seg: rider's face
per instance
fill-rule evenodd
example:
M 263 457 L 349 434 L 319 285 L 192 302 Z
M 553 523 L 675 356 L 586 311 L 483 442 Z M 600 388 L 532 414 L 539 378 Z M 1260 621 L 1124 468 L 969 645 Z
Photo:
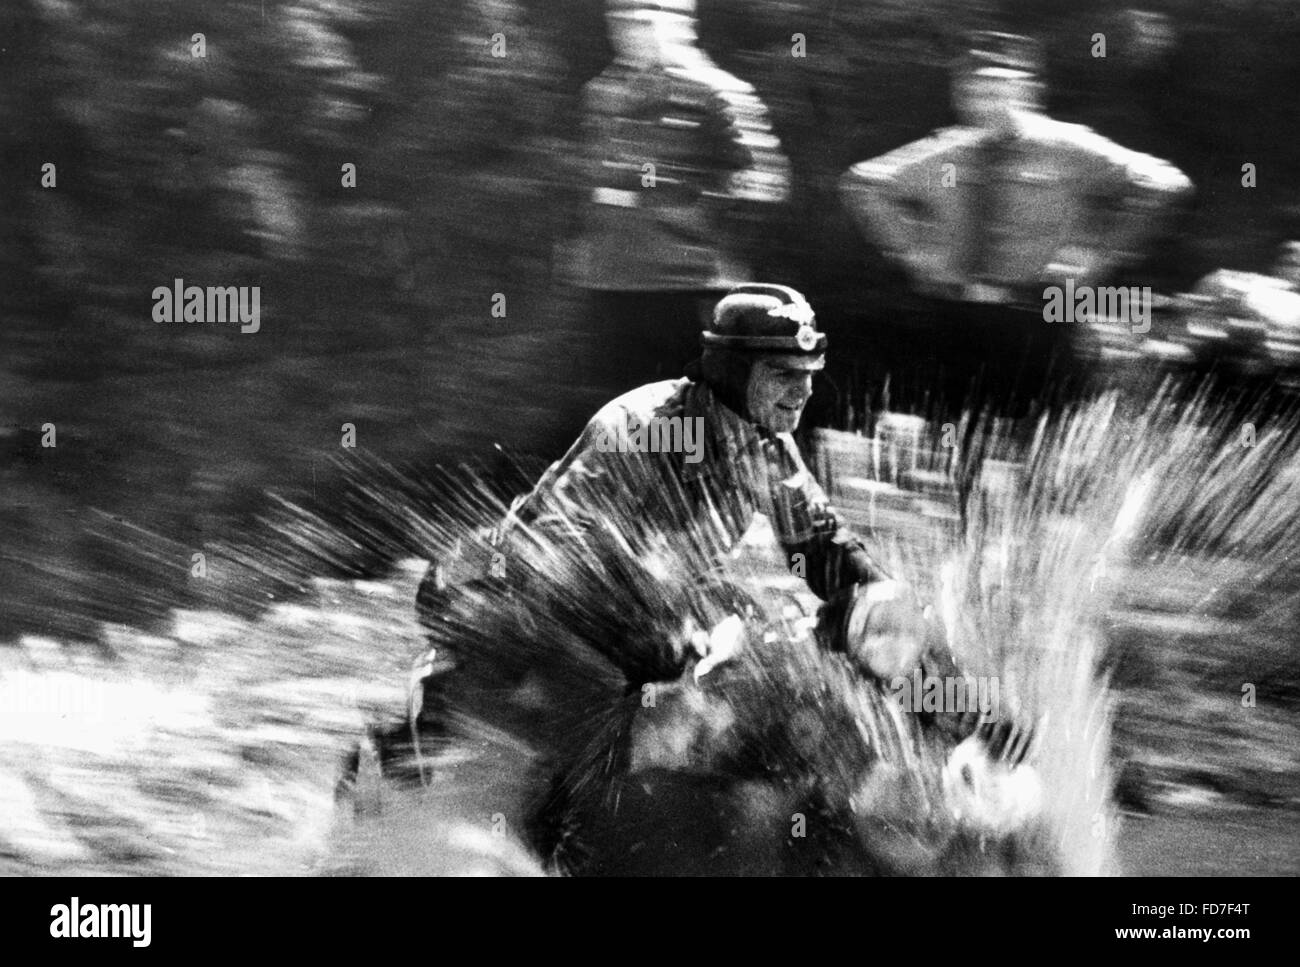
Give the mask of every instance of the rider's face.
M 809 357 L 794 355 L 781 355 L 756 359 L 751 368 L 747 394 L 747 407 L 751 421 L 772 432 L 781 433 L 793 432 L 812 393 L 813 375 L 824 366 L 823 357 Z

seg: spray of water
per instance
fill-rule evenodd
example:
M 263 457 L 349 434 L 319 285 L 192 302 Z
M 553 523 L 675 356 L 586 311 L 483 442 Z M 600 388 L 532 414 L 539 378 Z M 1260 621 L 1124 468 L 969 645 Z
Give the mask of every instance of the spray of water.
M 326 517 L 285 502 L 266 524 L 276 539 L 221 550 L 212 564 L 300 589 L 295 599 L 241 618 L 220 607 L 180 612 L 162 629 L 105 628 L 99 648 L 82 651 L 31 636 L 0 654 L 0 852 L 6 872 L 222 873 L 391 872 L 537 873 L 542 865 L 523 846 L 524 817 L 551 755 L 628 748 L 610 738 L 633 723 L 617 677 L 591 645 L 614 613 L 659 631 L 695 611 L 703 622 L 733 603 L 693 592 L 671 575 L 701 571 L 673 556 L 699 551 L 634 545 L 643 567 L 634 573 L 593 573 L 593 558 L 540 543 L 534 563 L 571 578 L 572 596 L 557 613 L 521 592 L 533 637 L 522 645 L 513 616 L 492 612 L 492 597 L 471 590 L 438 634 L 467 637 L 483 656 L 517 658 L 484 677 L 483 703 L 505 698 L 519 714 L 504 718 L 464 702 L 455 736 L 431 743 L 420 788 L 403 789 L 379 777 L 381 752 L 368 736 L 400 727 L 408 708 L 407 678 L 429 647 L 412 607 L 424 557 L 441 561 L 453 586 L 489 528 L 499 523 L 518 484 L 456 471 L 427 482 L 369 461 L 343 509 Z M 1246 435 L 1241 413 L 1218 408 L 1207 396 L 1167 387 L 1142 407 L 1108 396 L 1043 419 L 1025 439 L 990 421 L 970 426 L 964 452 L 945 451 L 936 429 L 919 428 L 915 443 L 970 484 L 961 517 L 916 515 L 904 533 L 884 511 L 876 492 L 856 510 L 886 565 L 932 601 L 963 669 L 999 680 L 1003 711 L 1035 724 L 1030 763 L 1042 782 L 1037 815 L 1021 832 L 1014 872 L 1033 867 L 1087 875 L 1121 870 L 1110 768 L 1116 701 L 1108 682 L 1117 623 L 1157 599 L 1176 597 L 1180 635 L 1203 634 L 1205 625 L 1234 615 L 1239 633 L 1268 634 L 1298 609 L 1291 561 L 1300 521 L 1293 512 L 1300 480 L 1294 414 L 1256 415 Z M 713 699 L 682 755 L 720 755 L 739 732 L 779 724 L 790 743 L 838 735 L 804 760 L 825 776 L 840 768 L 855 815 L 949 814 L 944 823 L 918 824 L 912 835 L 952 835 L 953 792 L 897 707 L 875 701 L 816 652 L 758 647 L 712 686 Z M 782 616 L 800 589 L 783 562 L 764 557 L 751 534 L 724 583 L 748 585 L 769 616 Z M 375 582 L 311 577 L 359 556 L 413 559 Z M 737 816 L 754 823 L 784 810 L 787 801 L 749 786 Z M 898 780 L 863 788 L 857 768 L 869 761 Z M 852 505 L 855 480 L 828 479 L 832 495 Z M 257 597 L 257 582 L 231 579 L 227 592 Z M 358 763 L 354 779 L 338 783 L 350 754 Z M 553 673 L 529 678 L 539 657 Z M 1256 593 L 1264 585 L 1276 590 L 1264 607 Z M 592 784 L 611 771 L 583 771 Z

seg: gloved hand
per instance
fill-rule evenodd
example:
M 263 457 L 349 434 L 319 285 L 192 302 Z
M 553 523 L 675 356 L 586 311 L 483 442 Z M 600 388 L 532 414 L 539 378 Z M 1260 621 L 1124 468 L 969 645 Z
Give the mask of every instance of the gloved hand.
M 909 585 L 889 578 L 858 587 L 846 620 L 844 641 L 847 652 L 861 670 L 884 682 L 889 682 L 899 676 L 908 676 L 920 663 L 926 647 L 927 625 L 924 614 Z

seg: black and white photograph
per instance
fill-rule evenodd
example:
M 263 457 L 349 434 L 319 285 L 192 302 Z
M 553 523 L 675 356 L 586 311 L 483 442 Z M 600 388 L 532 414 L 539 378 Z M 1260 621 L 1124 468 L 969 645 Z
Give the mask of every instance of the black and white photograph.
M 6 0 L 0 22 L 0 875 L 78 884 L 21 929 L 43 937 L 146 947 L 167 918 L 112 893 L 127 877 L 163 902 L 162 878 L 377 877 L 1105 877 L 1115 913 L 1086 921 L 1115 948 L 1146 937 L 1248 950 L 1252 907 L 1235 887 L 1154 889 L 1146 878 L 1295 877 L 1300 859 L 1300 2 L 1275 0 Z

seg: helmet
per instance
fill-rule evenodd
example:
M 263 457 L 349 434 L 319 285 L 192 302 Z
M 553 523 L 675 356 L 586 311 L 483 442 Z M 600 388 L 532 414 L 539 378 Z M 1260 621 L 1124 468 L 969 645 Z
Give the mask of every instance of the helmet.
M 704 351 L 699 364 L 700 374 L 720 401 L 742 417 L 749 419 L 747 396 L 753 362 L 764 355 L 781 355 L 786 366 L 814 371 L 822 369 L 827 341 L 825 334 L 817 330 L 812 308 L 800 293 L 789 287 L 770 284 L 744 284 L 731 289 L 717 304 L 711 324 L 701 337 Z
M 810 356 L 820 356 L 825 350 L 827 342 L 825 334 L 817 330 L 814 312 L 805 298 L 793 288 L 771 284 L 745 284 L 732 289 L 717 303 L 711 325 L 702 336 L 703 346 L 729 349 Z

